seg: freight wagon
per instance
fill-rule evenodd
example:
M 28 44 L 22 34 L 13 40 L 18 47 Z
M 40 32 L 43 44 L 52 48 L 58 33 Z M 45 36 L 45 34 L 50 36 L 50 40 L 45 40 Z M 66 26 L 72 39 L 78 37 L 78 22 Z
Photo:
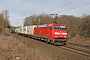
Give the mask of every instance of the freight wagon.
M 16 32 L 20 35 L 29 36 L 33 36 L 34 28 L 36 25 L 33 25 L 29 26 L 23 26 L 15 29 L 18 30 Z
M 15 28 L 15 31 L 18 35 L 20 32 L 20 27 L 16 27 L 18 28 Z

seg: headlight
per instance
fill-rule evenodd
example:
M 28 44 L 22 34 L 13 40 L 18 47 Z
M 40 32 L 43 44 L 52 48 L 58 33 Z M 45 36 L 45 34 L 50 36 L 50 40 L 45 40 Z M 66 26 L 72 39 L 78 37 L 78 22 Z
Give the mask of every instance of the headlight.
M 57 38 L 57 36 L 54 37 Z
M 65 35 L 64 37 L 66 37 Z
M 59 32 L 55 32 L 55 34 L 61 34 Z
M 62 33 L 63 35 L 67 35 L 67 33 Z

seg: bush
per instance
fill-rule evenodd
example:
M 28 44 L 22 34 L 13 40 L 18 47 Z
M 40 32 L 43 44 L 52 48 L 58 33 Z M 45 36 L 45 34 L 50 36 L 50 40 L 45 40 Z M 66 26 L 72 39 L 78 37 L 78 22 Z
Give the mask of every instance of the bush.
M 80 35 L 86 37 L 90 37 L 90 16 L 86 16 L 88 17 L 83 18 L 81 23 L 79 27 L 80 29 L 79 28 L 80 34 Z

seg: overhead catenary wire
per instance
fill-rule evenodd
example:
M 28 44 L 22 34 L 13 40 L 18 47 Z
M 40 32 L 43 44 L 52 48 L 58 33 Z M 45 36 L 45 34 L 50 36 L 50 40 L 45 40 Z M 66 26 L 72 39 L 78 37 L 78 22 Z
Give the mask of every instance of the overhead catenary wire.
M 57 9 L 50 10 L 51 12 L 55 10 L 65 6 L 71 4 L 77 0 L 74 0 L 70 2 L 60 6 L 60 7 L 55 8 Z
M 78 6 L 70 8 L 71 9 L 64 10 L 60 12 L 56 12 L 55 14 L 66 12 L 72 10 L 83 7 L 89 5 L 90 5 L 90 3 L 86 3 L 88 4 L 85 4 Z M 57 8 L 58 10 L 58 8 L 63 7 L 72 3 L 76 1 L 77 0 L 74 0 L 70 2 L 61 6 Z M 50 14 L 53 14 L 51 12 L 55 10 L 57 10 L 55 9 L 51 11 Z
M 72 8 L 59 12 L 56 13 L 62 13 L 68 11 L 79 8 L 89 5 L 90 5 L 90 3 L 82 5 L 75 7 Z
M 83 15 L 81 16 L 86 15 L 90 15 L 90 12 L 84 12 L 80 14 L 76 13 L 78 14 L 74 14 L 80 16 Z

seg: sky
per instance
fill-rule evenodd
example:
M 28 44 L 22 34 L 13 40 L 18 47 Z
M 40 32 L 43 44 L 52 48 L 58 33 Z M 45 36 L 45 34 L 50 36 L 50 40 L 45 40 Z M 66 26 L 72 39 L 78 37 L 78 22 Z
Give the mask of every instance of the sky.
M 39 15 L 42 13 L 48 14 L 52 14 L 65 15 L 73 15 L 79 17 L 77 16 L 82 16 L 84 14 L 88 14 L 89 16 L 90 12 L 90 0 L 0 0 L 0 8 L 1 12 L 3 10 L 8 10 L 9 12 L 9 16 L 10 24 L 13 26 L 22 26 L 23 25 L 23 21 L 25 18 L 34 14 Z

